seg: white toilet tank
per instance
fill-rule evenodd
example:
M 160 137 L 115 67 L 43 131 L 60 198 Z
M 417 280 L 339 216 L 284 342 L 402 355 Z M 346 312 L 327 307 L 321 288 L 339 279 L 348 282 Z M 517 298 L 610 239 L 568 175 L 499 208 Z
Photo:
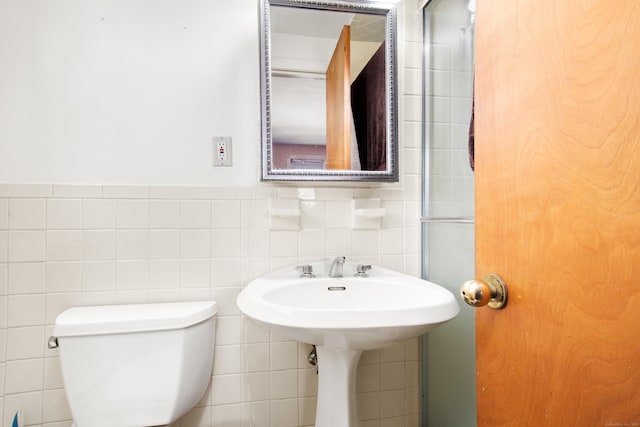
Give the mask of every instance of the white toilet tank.
M 141 427 L 165 425 L 174 421 L 194 406 L 203 396 L 211 378 L 215 340 L 215 323 L 217 307 L 215 302 L 187 302 L 181 303 L 143 304 L 81 307 L 68 309 L 57 317 L 53 332 L 58 345 L 65 390 L 75 425 L 79 427 Z

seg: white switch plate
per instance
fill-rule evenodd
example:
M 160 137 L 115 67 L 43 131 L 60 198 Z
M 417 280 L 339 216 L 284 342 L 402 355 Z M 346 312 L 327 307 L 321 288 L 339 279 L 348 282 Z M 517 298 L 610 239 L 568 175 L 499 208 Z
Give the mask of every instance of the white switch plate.
M 229 136 L 225 137 L 213 137 L 213 166 L 232 166 L 232 138 Z

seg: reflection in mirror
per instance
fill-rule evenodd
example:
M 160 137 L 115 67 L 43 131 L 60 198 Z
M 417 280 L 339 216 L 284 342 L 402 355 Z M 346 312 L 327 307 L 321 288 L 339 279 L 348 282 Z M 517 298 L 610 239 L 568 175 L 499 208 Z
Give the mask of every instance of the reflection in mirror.
M 397 181 L 397 107 L 395 85 L 395 5 L 388 3 L 352 1 L 280 0 L 262 0 L 262 119 L 263 133 L 262 180 L 390 181 Z

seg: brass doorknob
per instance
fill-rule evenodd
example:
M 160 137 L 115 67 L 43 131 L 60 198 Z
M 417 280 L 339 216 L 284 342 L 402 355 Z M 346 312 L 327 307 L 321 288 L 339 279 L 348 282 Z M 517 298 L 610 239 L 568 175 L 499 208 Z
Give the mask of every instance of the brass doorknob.
M 492 274 L 484 276 L 482 280 L 470 280 L 463 283 L 460 292 L 462 297 L 467 304 L 473 307 L 481 307 L 487 305 L 493 309 L 502 309 L 505 305 L 507 301 L 507 288 L 505 283 L 498 275 Z

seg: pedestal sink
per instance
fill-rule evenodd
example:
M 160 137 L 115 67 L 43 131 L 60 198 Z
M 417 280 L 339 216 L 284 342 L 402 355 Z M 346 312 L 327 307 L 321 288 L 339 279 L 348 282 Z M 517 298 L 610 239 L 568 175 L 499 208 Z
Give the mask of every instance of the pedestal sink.
M 319 367 L 319 376 L 316 427 L 355 427 L 357 423 L 355 372 L 362 351 L 378 348 L 424 334 L 433 328 L 455 317 L 460 309 L 452 293 L 433 283 L 386 269 L 374 267 L 362 274 L 357 274 L 358 270 L 366 270 L 353 263 L 344 263 L 341 277 L 328 277 L 330 262 L 318 262 L 304 266 L 304 271 L 312 270 L 314 276 L 304 275 L 295 267 L 284 268 L 267 274 L 249 283 L 238 296 L 237 305 L 245 315 L 283 336 L 303 342 L 316 345 Z

